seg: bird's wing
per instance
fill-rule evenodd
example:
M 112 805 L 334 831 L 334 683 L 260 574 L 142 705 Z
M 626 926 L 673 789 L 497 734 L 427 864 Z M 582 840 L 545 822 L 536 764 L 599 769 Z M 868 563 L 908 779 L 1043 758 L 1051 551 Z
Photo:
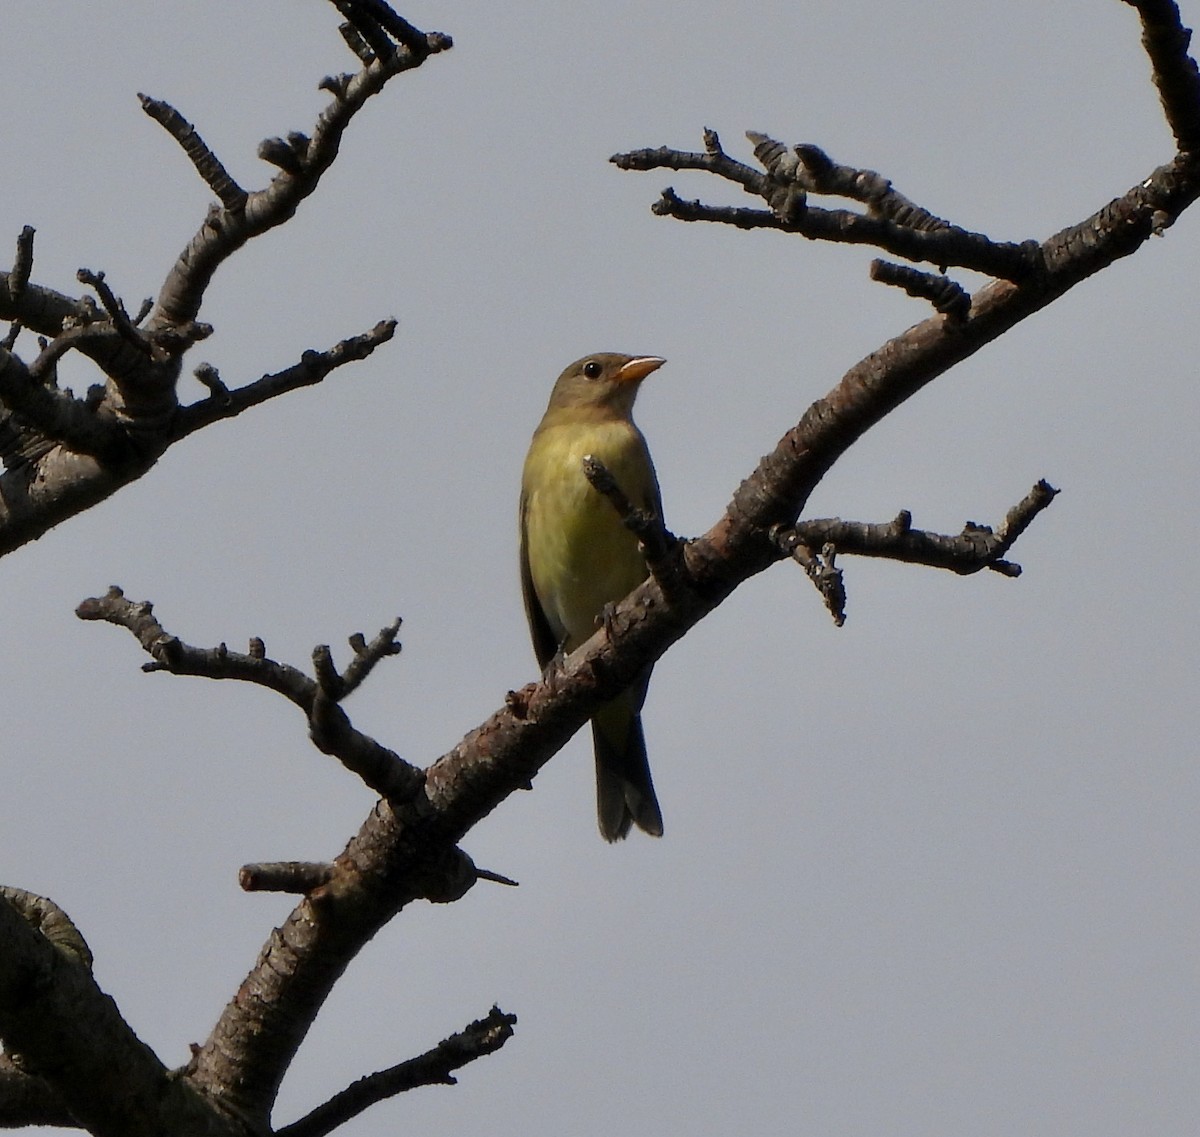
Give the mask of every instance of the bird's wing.
M 535 592 L 529 561 L 527 546 L 527 496 L 523 492 L 520 500 L 519 519 L 520 547 L 519 552 L 521 585 L 525 609 L 535 651 L 540 667 L 545 668 L 557 652 L 559 645 Z

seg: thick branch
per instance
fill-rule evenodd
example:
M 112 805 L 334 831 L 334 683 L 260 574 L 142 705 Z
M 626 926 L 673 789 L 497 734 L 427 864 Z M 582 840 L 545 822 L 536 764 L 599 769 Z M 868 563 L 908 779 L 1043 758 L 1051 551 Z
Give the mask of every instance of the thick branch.
M 440 1084 L 451 1085 L 456 1084 L 453 1072 L 479 1058 L 495 1052 L 512 1036 L 517 1018 L 494 1006 L 488 1015 L 444 1040 L 428 1052 L 392 1067 L 360 1079 L 299 1120 L 278 1130 L 277 1137 L 323 1137 L 378 1102 L 420 1086 Z
M 274 936 L 198 1056 L 193 1076 L 202 1084 L 219 1083 L 237 1100 L 258 1110 L 268 1106 L 292 1054 L 339 974 L 365 941 L 422 891 L 419 878 L 443 879 L 444 855 L 456 856 L 461 836 L 509 795 L 527 786 L 536 773 L 603 702 L 614 697 L 739 584 L 783 556 L 769 536 L 773 525 L 793 525 L 812 490 L 832 464 L 859 436 L 924 385 L 1090 275 L 1137 248 L 1153 231 L 1152 217 L 1160 210 L 1176 215 L 1200 193 L 1194 170 L 1178 161 L 1158 171 L 1100 213 L 1044 243 L 1048 271 L 1021 284 L 995 283 L 975 294 L 968 318 L 958 324 L 933 316 L 863 360 L 787 434 L 740 488 L 718 524 L 683 550 L 688 587 L 668 599 L 655 579 L 648 580 L 612 610 L 602 629 L 568 657 L 552 676 L 510 694 L 504 706 L 429 768 L 414 798 L 379 804 L 336 863 L 351 868 L 303 901 Z
M 202 1099 L 169 1078 L 166 1068 L 125 1023 L 112 1000 L 99 989 L 87 968 L 69 953 L 56 947 L 6 900 L 0 898 L 0 1035 L 9 1056 L 19 1055 L 22 1070 L 45 1080 L 53 1089 L 53 1098 L 27 1084 L 21 1088 L 41 1102 L 38 1108 L 46 1110 L 65 1109 L 76 1123 L 98 1137 L 135 1137 L 162 1132 L 163 1111 L 169 1109 L 177 1118 L 200 1117 L 209 1111 Z
M 25 1072 L 15 1065 L 9 1056 L 0 1053 L 0 1129 L 14 1129 L 35 1126 L 56 1126 L 75 1129 L 76 1123 L 60 1097 L 48 1081 Z
M 1124 0 L 1137 9 L 1143 25 L 1142 41 L 1152 65 L 1154 83 L 1159 93 L 1165 116 L 1181 152 L 1194 152 L 1200 149 L 1200 76 L 1196 63 L 1188 54 L 1192 31 L 1183 26 L 1178 6 L 1173 0 Z
M 89 406 L 57 388 L 38 381 L 22 361 L 8 351 L 0 348 L 0 403 L 18 414 L 23 422 L 48 439 L 61 443 L 82 454 L 103 458 L 109 462 L 119 462 L 130 450 L 128 435 L 114 419 L 99 416 Z

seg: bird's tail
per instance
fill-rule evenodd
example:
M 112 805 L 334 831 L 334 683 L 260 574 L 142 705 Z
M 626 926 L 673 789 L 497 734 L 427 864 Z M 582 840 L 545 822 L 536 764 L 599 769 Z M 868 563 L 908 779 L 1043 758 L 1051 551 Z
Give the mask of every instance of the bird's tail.
M 656 796 L 647 757 L 640 715 L 632 711 L 626 697 L 621 697 L 600 710 L 592 719 L 596 767 L 599 829 L 606 841 L 613 842 L 626 837 L 633 824 L 652 836 L 661 836 L 663 832 L 662 814 Z

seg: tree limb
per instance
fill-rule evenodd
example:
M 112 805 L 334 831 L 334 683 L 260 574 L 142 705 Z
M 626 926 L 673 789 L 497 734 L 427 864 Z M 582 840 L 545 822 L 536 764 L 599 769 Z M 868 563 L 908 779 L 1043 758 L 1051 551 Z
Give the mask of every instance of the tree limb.
M 211 396 L 180 411 L 177 390 L 184 352 L 213 330 L 197 319 L 205 291 L 217 269 L 247 241 L 285 223 L 314 191 L 335 159 L 345 131 L 362 106 L 392 78 L 453 45 L 448 35 L 420 32 L 381 0 L 346 0 L 337 6 L 361 33 L 369 28 L 377 46 L 392 45 L 367 59 L 357 73 L 324 80 L 320 86 L 334 96 L 319 117 L 310 137 L 293 131 L 285 141 L 269 140 L 264 152 L 279 168 L 267 188 L 249 193 L 237 184 L 192 126 L 168 103 L 142 96 L 143 108 L 176 139 L 218 200 L 168 273 L 148 318 L 131 319 L 100 273 L 81 269 L 81 278 L 101 295 L 102 312 L 89 297 L 73 298 L 30 283 L 34 232 L 27 227 L 19 237 L 12 271 L 0 274 L 0 317 L 51 339 L 30 368 L 15 355 L 15 336 L 0 346 L 0 452 L 10 467 L 0 478 L 0 556 L 42 535 L 51 527 L 101 501 L 148 471 L 169 446 L 204 426 L 296 388 L 321 381 L 334 368 L 365 357 L 394 334 L 395 322 L 383 322 L 366 334 L 343 341 L 328 352 L 307 352 L 298 365 L 232 393 L 214 386 Z M 55 364 L 68 350 L 82 353 L 100 368 L 106 380 L 81 401 L 56 388 Z
M 124 1021 L 112 1000 L 99 989 L 86 966 L 56 946 L 6 899 L 0 896 L 0 1033 L 10 1060 L 19 1062 L 24 1073 L 43 1078 L 53 1089 L 52 1096 L 27 1083 L 19 1087 L 46 1112 L 65 1110 L 74 1122 L 98 1137 L 132 1137 L 159 1132 L 165 1104 L 180 1116 L 200 1117 L 210 1108 L 196 1091 L 170 1079 L 166 1068 Z
M 165 631 L 153 613 L 151 603 L 129 601 L 120 589 L 112 586 L 104 596 L 85 600 L 76 608 L 79 619 L 108 622 L 128 629 L 154 659 L 143 669 L 212 679 L 239 680 L 268 688 L 284 696 L 306 713 L 313 742 L 325 753 L 336 758 L 375 792 L 386 798 L 407 795 L 421 779 L 420 772 L 390 750 L 355 729 L 337 703 L 357 686 L 379 660 L 400 651 L 395 641 L 399 619 L 387 627 L 368 645 L 361 635 L 352 638 L 355 656 L 346 680 L 333 669 L 328 647 L 316 650 L 324 661 L 316 680 L 291 666 L 268 658 L 258 647 L 248 653 L 232 652 L 223 644 L 209 650 L 190 646 Z
M 14 1129 L 35 1126 L 57 1126 L 65 1128 L 76 1128 L 77 1124 L 50 1083 L 19 1068 L 10 1056 L 0 1053 L 0 1129 Z
M 341 341 L 326 351 L 305 350 L 300 361 L 285 370 L 264 376 L 253 382 L 231 390 L 222 383 L 212 387 L 210 396 L 179 410 L 170 429 L 171 442 L 175 442 L 215 422 L 230 418 L 271 399 L 320 382 L 334 370 L 349 363 L 366 359 L 380 346 L 393 338 L 397 326 L 395 319 L 378 322 L 370 331 Z M 201 381 L 209 384 L 215 372 L 209 367 Z
M 1138 11 L 1143 27 L 1142 43 L 1152 64 L 1153 81 L 1159 93 L 1164 113 L 1180 151 L 1190 153 L 1200 150 L 1200 73 L 1195 62 L 1188 53 L 1192 32 L 1183 25 L 1178 6 L 1173 0 L 1124 0 Z
M 277 1130 L 277 1137 L 323 1137 L 378 1102 L 420 1086 L 440 1084 L 450 1085 L 457 1084 L 452 1072 L 475 1060 L 497 1051 L 512 1037 L 517 1018 L 493 1006 L 488 1015 L 450 1036 L 426 1053 L 360 1079 L 299 1120 Z
M 768 211 L 715 205 L 681 199 L 672 187 L 664 189 L 651 211 L 681 220 L 718 222 L 745 229 L 769 228 L 827 241 L 871 245 L 906 259 L 967 268 L 1001 278 L 1020 280 L 1039 270 L 1037 242 L 998 242 L 948 223 L 899 194 L 889 181 L 874 171 L 838 165 L 816 146 L 803 144 L 788 150 L 783 144 L 753 131 L 747 133 L 767 171 L 765 177 L 725 155 L 715 131 L 705 130 L 706 153 L 701 154 L 662 147 L 615 154 L 609 160 L 621 169 L 643 171 L 659 168 L 704 170 L 736 183 L 768 204 Z M 817 207 L 808 200 L 811 193 L 830 194 L 862 201 L 868 208 L 867 213 Z
M 1058 491 L 1043 480 L 1038 482 L 1024 499 L 1010 510 L 997 530 L 969 520 L 960 534 L 951 536 L 913 529 L 911 514 L 905 509 L 890 523 L 882 524 L 844 521 L 840 518 L 803 520 L 794 526 L 775 530 L 774 538 L 785 553 L 791 556 L 798 546 L 814 550 L 830 543 L 840 553 L 882 558 L 950 570 L 961 575 L 969 575 L 986 568 L 1009 577 L 1020 576 L 1021 567 L 1002 558 L 1039 513 L 1052 502 Z
M 289 153 L 268 187 L 236 198 L 233 208 L 228 206 L 212 211 L 175 264 L 162 287 L 149 325 L 151 331 L 165 325 L 181 325 L 195 319 L 210 280 L 221 265 L 246 242 L 288 221 L 303 200 L 313 193 L 336 158 L 344 131 L 368 99 L 379 93 L 391 78 L 421 65 L 430 55 L 452 48 L 452 39 L 441 33 L 418 33 L 412 28 L 395 50 L 364 65 L 357 74 L 321 84 L 335 96 L 320 114 L 310 137 L 295 133 L 281 148 Z M 221 165 L 204 148 L 203 164 L 208 172 Z M 195 134 L 189 128 L 174 135 L 186 146 Z M 386 5 L 373 4 L 371 15 L 389 10 Z M 278 154 L 281 147 L 269 147 L 269 154 Z M 412 27 L 391 13 L 407 30 Z M 386 33 L 395 34 L 390 22 Z

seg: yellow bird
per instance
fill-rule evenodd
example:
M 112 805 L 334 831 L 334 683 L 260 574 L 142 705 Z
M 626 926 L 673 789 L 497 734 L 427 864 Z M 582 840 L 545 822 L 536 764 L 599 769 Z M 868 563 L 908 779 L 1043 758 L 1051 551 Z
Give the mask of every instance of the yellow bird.
M 606 606 L 622 599 L 649 575 L 640 543 L 623 523 L 612 503 L 593 488 L 583 472 L 583 459 L 590 455 L 604 464 L 633 505 L 661 516 L 660 490 L 645 439 L 632 420 L 632 408 L 642 380 L 665 362 L 661 357 L 603 353 L 584 357 L 567 367 L 555 383 L 545 415 L 535 432 L 524 464 L 520 505 L 520 561 L 523 596 L 537 658 L 544 669 L 560 651 L 567 654 L 591 637 Z M 656 837 L 663 833 L 662 817 L 651 779 L 640 717 L 650 675 L 649 667 L 628 690 L 599 709 L 592 718 L 600 832 L 608 842 L 624 838 L 633 824 Z

